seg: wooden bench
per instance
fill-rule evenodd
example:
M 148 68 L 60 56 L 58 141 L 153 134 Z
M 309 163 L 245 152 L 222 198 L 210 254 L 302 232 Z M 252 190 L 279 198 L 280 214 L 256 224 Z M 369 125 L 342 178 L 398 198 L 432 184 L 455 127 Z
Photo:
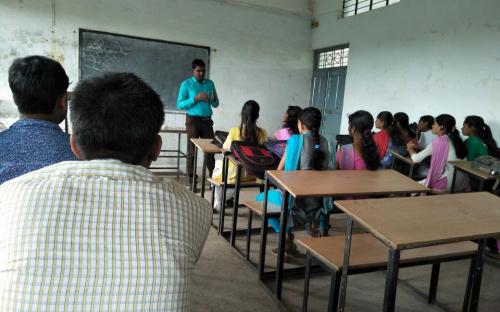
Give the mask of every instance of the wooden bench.
M 243 188 L 261 188 L 263 183 L 256 180 L 250 181 L 241 181 L 238 183 L 225 183 L 214 179 L 209 177 L 208 181 L 211 185 L 222 188 L 223 195 L 221 201 L 221 205 L 219 213 L 219 218 L 218 231 L 220 235 L 225 234 L 224 229 L 224 220 L 226 205 L 225 205 L 227 189 L 235 189 L 235 195 Z M 233 222 L 236 216 L 237 219 L 237 206 L 240 206 L 235 196 L 235 199 L 233 207 Z M 217 212 L 214 205 L 215 197 L 215 188 L 212 189 L 211 205 L 214 213 L 218 213 Z M 235 228 L 237 224 L 233 224 Z
M 252 228 L 252 220 L 254 214 L 261 217 L 261 218 L 265 218 L 264 222 L 261 224 L 265 225 L 264 228 L 261 228 L 261 249 L 262 247 L 262 239 L 267 235 L 262 231 L 267 231 L 267 224 L 268 224 L 267 220 L 274 217 L 278 218 L 280 217 L 281 207 L 270 203 L 268 203 L 267 212 L 266 216 L 263 216 L 263 202 L 251 201 L 246 201 L 242 204 L 249 209 L 248 223 L 247 226 L 246 249 L 245 257 L 248 262 L 249 260 L 250 247 Z
M 312 259 L 316 259 L 322 268 L 331 273 L 331 281 L 328 311 L 337 311 L 340 286 L 340 280 L 343 268 L 343 260 L 345 237 L 344 235 L 330 237 L 314 238 L 302 238 L 297 240 L 298 244 L 305 248 L 307 256 L 302 311 L 307 311 L 310 274 Z M 435 303 L 440 266 L 440 262 L 445 262 L 470 258 L 472 259 L 477 251 L 477 244 L 468 241 L 406 250 L 401 251 L 400 266 L 405 267 L 432 264 L 432 271 L 428 297 L 428 303 Z M 355 234 L 352 238 L 352 243 L 350 253 L 348 274 L 355 274 L 386 270 L 389 249 L 370 234 Z

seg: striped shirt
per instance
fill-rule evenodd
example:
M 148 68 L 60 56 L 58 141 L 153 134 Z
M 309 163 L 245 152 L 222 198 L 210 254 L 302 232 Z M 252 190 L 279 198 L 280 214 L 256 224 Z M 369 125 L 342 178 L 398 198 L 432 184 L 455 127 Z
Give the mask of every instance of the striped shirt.
M 190 274 L 201 252 L 210 227 L 211 209 L 207 201 L 193 194 L 177 183 L 160 181 L 148 170 L 139 166 L 128 165 L 116 160 L 79 161 L 63 162 L 35 171 L 2 184 L 0 190 L 0 311 L 189 311 Z

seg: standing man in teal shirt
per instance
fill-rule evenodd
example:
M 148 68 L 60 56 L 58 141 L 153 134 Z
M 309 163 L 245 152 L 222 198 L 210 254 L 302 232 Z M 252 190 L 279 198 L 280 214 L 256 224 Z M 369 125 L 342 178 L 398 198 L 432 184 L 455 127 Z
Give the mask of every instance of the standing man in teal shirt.
M 205 78 L 206 70 L 206 66 L 203 60 L 195 59 L 192 63 L 193 76 L 183 81 L 180 86 L 177 102 L 177 109 L 187 111 L 186 118 L 186 125 L 188 144 L 187 169 L 191 185 L 193 178 L 196 179 L 195 167 L 193 169 L 194 157 L 194 150 L 195 146 L 190 142 L 191 138 L 214 138 L 212 114 L 212 107 L 217 108 L 219 103 L 214 84 L 211 80 Z M 214 155 L 212 154 L 207 156 L 207 167 L 209 172 L 209 176 L 212 176 L 212 172 L 215 164 Z

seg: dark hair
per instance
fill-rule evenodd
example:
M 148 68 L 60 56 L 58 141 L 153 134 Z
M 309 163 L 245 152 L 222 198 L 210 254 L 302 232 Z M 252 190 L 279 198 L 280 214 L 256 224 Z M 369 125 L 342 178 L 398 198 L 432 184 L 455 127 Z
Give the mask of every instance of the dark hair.
M 458 131 L 455 127 L 456 126 L 456 122 L 454 117 L 450 115 L 446 114 L 441 114 L 435 118 L 435 122 L 442 128 L 449 137 L 452 142 L 455 149 L 457 158 L 462 159 L 466 157 L 468 153 L 467 148 L 465 144 L 462 140 Z
M 288 106 L 287 112 L 287 117 L 284 123 L 283 124 L 283 128 L 288 128 L 291 135 L 292 134 L 299 134 L 298 123 L 298 121 L 299 115 L 302 110 L 299 106 Z
M 396 138 L 396 142 L 400 145 L 403 144 L 407 144 L 404 141 L 406 133 L 412 139 L 416 137 L 416 134 L 410 129 L 409 122 L 409 117 L 406 113 L 402 112 L 399 112 L 393 115 L 394 119 L 393 123 L 394 127 L 394 128 L 399 130 L 399 138 Z
M 137 165 L 141 163 L 149 152 L 164 121 L 164 108 L 159 96 L 152 88 L 141 79 L 132 73 L 108 73 L 103 75 L 86 80 L 80 81 L 74 91 L 70 105 L 70 115 L 74 134 L 78 146 L 87 160 L 109 158 L 119 159 L 124 162 Z
M 387 111 L 382 111 L 377 115 L 377 119 L 379 119 L 384 122 L 384 129 L 391 129 L 393 124 L 393 116 L 391 112 Z
M 420 117 L 419 121 L 426 123 L 428 128 L 431 129 L 433 124 L 434 124 L 434 117 L 430 115 L 425 115 Z
M 256 144 L 260 143 L 258 141 L 259 135 L 261 130 L 257 127 L 256 122 L 259 117 L 260 107 L 258 103 L 253 100 L 249 100 L 244 103 L 241 113 L 241 117 L 240 132 L 241 138 L 246 142 Z
M 472 115 L 465 118 L 464 123 L 475 130 L 475 134 L 481 139 L 488 149 L 488 154 L 495 157 L 500 157 L 496 141 L 494 139 L 490 127 L 484 122 L 483 118 L 479 116 Z
M 195 69 L 197 67 L 206 67 L 206 65 L 204 61 L 200 59 L 194 59 L 192 62 L 192 69 Z
M 374 125 L 374 121 L 373 116 L 368 112 L 363 110 L 359 110 L 354 113 L 349 115 L 348 118 L 349 126 L 354 129 L 354 131 L 360 134 L 362 139 L 362 157 L 366 164 L 368 170 L 377 170 L 380 166 L 380 159 L 378 150 L 371 131 Z
M 66 92 L 69 85 L 69 79 L 60 63 L 45 57 L 35 55 L 16 59 L 9 68 L 8 75 L 9 85 L 12 91 L 14 101 L 17 106 L 20 113 L 25 114 L 49 114 L 53 112 L 57 102 Z
M 379 119 L 384 122 L 384 130 L 386 130 L 395 145 L 401 145 L 402 143 L 400 138 L 401 136 L 401 132 L 399 128 L 395 127 L 394 126 L 394 118 L 391 112 L 387 111 L 382 111 L 377 115 L 377 119 Z
M 322 117 L 321 111 L 314 107 L 308 107 L 299 112 L 299 119 L 302 124 L 309 130 L 310 130 L 313 138 L 313 152 L 311 158 L 311 167 L 315 170 L 323 170 L 323 165 L 326 155 L 321 149 L 321 138 L 319 133 L 321 125 Z

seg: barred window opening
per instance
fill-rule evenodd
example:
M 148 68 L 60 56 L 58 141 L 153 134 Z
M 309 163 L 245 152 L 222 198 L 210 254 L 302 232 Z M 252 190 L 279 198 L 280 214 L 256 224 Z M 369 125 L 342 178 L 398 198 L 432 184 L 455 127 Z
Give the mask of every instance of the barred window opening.
M 392 4 L 400 2 L 400 0 L 343 0 L 343 17 L 347 17 L 359 14 L 380 8 L 385 7 Z

